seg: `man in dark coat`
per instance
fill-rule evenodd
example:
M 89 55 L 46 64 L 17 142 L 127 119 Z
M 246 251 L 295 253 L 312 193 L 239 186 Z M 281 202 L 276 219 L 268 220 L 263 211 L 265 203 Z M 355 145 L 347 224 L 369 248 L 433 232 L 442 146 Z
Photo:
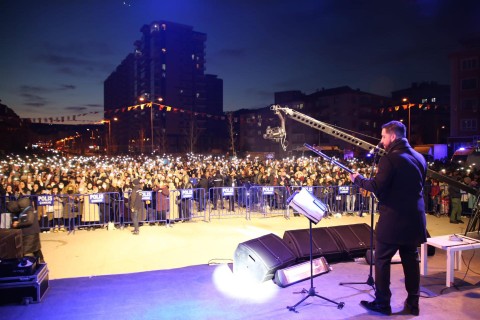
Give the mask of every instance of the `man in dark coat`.
M 17 201 L 11 201 L 7 203 L 7 210 L 15 216 L 14 222 L 12 224 L 12 228 L 21 229 L 22 233 L 23 255 L 26 256 L 32 256 L 38 259 L 38 263 L 44 263 L 44 258 L 42 253 L 39 232 L 40 234 L 40 229 L 37 215 L 32 206 L 29 198 L 25 197 L 20 199 Z
M 142 197 L 143 181 L 137 178 L 133 180 L 133 189 L 132 189 L 129 201 L 129 206 L 133 223 L 134 229 L 132 232 L 135 236 L 139 234 L 139 219 L 143 216 L 144 204 Z
M 378 206 L 380 214 L 376 230 L 375 259 L 375 270 L 376 298 L 373 302 L 361 301 L 362 305 L 368 309 L 385 314 L 391 314 L 390 300 L 391 296 L 390 285 L 390 266 L 392 257 L 399 251 L 405 276 L 405 285 L 408 296 L 405 302 L 405 310 L 414 315 L 419 315 L 420 274 L 417 249 L 420 244 L 426 241 L 426 221 L 423 194 L 423 189 L 426 177 L 427 166 L 423 156 L 413 150 L 405 137 L 405 127 L 401 122 L 392 121 L 382 126 L 382 137 L 381 142 L 388 153 L 379 160 L 377 173 L 374 178 L 368 179 L 356 173 L 350 175 L 350 179 L 358 186 L 375 194 L 380 202 Z

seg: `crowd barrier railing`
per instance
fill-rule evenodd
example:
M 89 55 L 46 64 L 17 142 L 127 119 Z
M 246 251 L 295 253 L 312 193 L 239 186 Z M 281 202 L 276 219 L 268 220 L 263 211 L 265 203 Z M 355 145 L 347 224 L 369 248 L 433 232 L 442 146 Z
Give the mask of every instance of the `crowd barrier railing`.
M 287 200 L 290 195 L 290 190 L 283 186 L 254 186 L 250 188 L 250 212 L 254 214 L 259 214 L 264 216 L 271 215 L 282 215 L 287 218 Z
M 373 212 L 377 212 L 377 201 L 367 192 L 355 186 L 270 186 L 246 185 L 239 187 L 216 187 L 206 190 L 202 188 L 182 189 L 169 190 L 168 194 L 164 194 L 160 191 L 143 191 L 144 210 L 140 215 L 140 222 L 153 224 L 198 219 L 209 220 L 213 217 L 244 216 L 247 220 L 251 219 L 251 215 L 282 215 L 288 219 L 291 213 L 286 200 L 296 191 L 305 188 L 317 198 L 327 205 L 329 209 L 329 214 L 342 213 L 340 214 L 370 213 L 373 205 Z M 132 223 L 128 199 L 131 192 L 120 193 L 116 192 L 89 194 L 44 194 L 28 196 L 38 216 L 41 231 L 72 231 L 78 228 L 92 229 L 106 226 L 112 223 L 114 227 L 121 227 Z M 425 209 L 427 213 L 442 215 L 448 215 L 450 210 L 450 202 L 447 185 L 440 185 L 441 191 L 435 196 L 431 196 L 431 188 L 427 185 L 424 190 Z M 6 203 L 17 199 L 13 196 L 0 196 L 0 220 L 3 228 L 9 228 L 5 223 Z M 476 200 L 475 195 L 467 194 L 462 194 L 462 204 L 465 214 Z
M 247 219 L 250 206 L 250 201 L 248 200 L 249 192 L 246 187 L 213 187 L 209 189 L 208 202 L 208 210 L 209 220 L 213 217 L 243 216 Z

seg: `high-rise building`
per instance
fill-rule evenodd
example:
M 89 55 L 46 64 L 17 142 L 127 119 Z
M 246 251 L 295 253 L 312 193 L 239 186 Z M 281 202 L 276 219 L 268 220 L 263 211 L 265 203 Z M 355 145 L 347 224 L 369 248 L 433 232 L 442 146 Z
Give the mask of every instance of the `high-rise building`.
M 164 153 L 209 151 L 204 148 L 212 147 L 207 140 L 213 125 L 201 115 L 223 112 L 223 84 L 220 79 L 216 79 L 215 93 L 207 93 L 207 77 L 205 73 L 205 50 L 206 34 L 196 31 L 190 26 L 164 21 L 156 21 L 144 26 L 140 29 L 142 38 L 134 43 L 134 50 L 105 81 L 105 117 L 109 122 L 112 138 L 112 148 L 117 148 L 119 152 L 151 152 Z M 213 105 L 208 103 L 208 94 L 220 96 Z M 145 105 L 139 108 L 127 108 L 133 105 L 153 103 L 152 107 Z M 114 115 L 119 121 L 113 121 Z M 129 129 L 125 132 L 120 132 L 125 128 Z
M 476 38 L 463 43 L 463 49 L 456 52 L 450 55 L 451 75 L 451 99 L 450 142 L 455 150 L 458 146 L 473 144 L 475 145 L 480 138 L 480 39 Z

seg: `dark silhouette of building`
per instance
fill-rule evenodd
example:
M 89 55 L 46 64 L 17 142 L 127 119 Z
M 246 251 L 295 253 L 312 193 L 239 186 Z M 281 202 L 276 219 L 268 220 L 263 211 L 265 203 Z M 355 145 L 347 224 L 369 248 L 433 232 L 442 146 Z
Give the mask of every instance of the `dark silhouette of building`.
M 450 85 L 443 85 L 433 82 L 412 83 L 411 87 L 392 92 L 392 106 L 383 113 L 384 122 L 392 120 L 402 121 L 407 127 L 407 135 L 412 145 L 447 143 L 450 123 Z
M 205 50 L 206 34 L 196 31 L 190 26 L 164 21 L 156 21 L 141 28 L 142 38 L 134 43 L 134 52 L 128 55 L 117 68 L 105 81 L 105 117 L 110 126 L 112 143 L 111 147 L 114 152 L 154 152 L 158 153 L 203 152 L 213 147 L 211 137 L 217 125 L 205 115 L 223 113 L 223 82 L 215 76 L 205 74 Z M 128 108 L 141 103 L 142 107 Z
M 28 127 L 24 121 L 10 108 L 4 104 L 0 103 L 0 153 L 17 152 L 24 150 L 27 145 L 28 139 L 29 134 Z
M 451 90 L 450 137 L 449 141 L 454 150 L 461 146 L 476 145 L 480 139 L 480 38 L 471 39 L 462 43 L 463 47 L 462 49 L 450 55 L 451 77 Z

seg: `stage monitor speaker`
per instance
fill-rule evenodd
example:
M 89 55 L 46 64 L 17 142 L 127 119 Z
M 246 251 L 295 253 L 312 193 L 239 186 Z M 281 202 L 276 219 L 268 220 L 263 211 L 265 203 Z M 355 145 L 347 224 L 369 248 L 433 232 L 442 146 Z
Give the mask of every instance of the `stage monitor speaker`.
M 361 224 L 345 225 L 330 227 L 331 232 L 336 236 L 337 240 L 342 247 L 348 258 L 363 257 L 368 249 L 370 249 L 370 234 L 371 229 L 368 224 L 363 223 Z M 375 242 L 375 234 L 374 232 L 373 245 L 373 249 Z
M 243 277 L 248 277 L 260 282 L 269 280 L 273 278 L 276 270 L 294 264 L 296 260 L 296 256 L 284 242 L 281 238 L 273 234 L 267 234 L 267 235 L 254 239 L 239 244 L 234 254 L 234 262 L 233 266 L 234 274 Z
M 329 262 L 341 260 L 343 254 L 342 249 L 337 242 L 334 235 L 330 232 L 329 228 L 312 228 L 312 258 L 324 256 Z M 299 229 L 297 230 L 289 230 L 284 232 L 283 239 L 286 244 L 296 255 L 298 261 L 309 259 L 310 255 L 310 238 L 309 229 Z

